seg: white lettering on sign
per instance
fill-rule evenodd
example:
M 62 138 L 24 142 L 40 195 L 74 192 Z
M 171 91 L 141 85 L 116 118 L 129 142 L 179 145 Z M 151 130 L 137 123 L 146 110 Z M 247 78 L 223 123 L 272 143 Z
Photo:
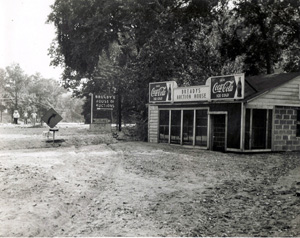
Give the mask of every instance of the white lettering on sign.
M 234 86 L 232 81 L 227 81 L 224 83 L 216 83 L 213 85 L 212 92 L 215 93 L 221 93 L 232 92 L 234 90 Z
M 155 97 L 164 96 L 166 95 L 166 87 L 162 87 L 158 88 L 152 88 L 151 93 L 151 97 Z
M 115 96 L 113 95 L 95 95 L 95 99 L 99 99 L 110 100 L 115 100 Z
M 114 109 L 115 107 L 116 96 L 115 95 L 101 94 L 103 95 L 99 94 L 101 95 L 94 95 L 95 97 L 94 106 L 96 107 L 93 109 L 97 110 L 106 109 Z

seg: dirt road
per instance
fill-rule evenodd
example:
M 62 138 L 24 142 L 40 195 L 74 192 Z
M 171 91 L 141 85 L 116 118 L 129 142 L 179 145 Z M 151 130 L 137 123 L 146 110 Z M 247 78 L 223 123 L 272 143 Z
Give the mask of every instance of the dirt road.
M 300 153 L 279 153 L 247 155 L 220 153 L 160 144 L 117 141 L 107 134 L 100 135 L 88 132 L 87 127 L 65 127 L 60 130 L 60 143 L 47 143 L 41 135 L 42 128 L 2 127 L 0 129 L 0 236 L 216 236 L 300 236 L 300 157 Z

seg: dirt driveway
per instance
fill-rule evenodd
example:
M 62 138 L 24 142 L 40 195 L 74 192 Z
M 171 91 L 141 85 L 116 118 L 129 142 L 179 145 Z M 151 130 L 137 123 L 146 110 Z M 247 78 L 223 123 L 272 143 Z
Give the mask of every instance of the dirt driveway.
M 85 125 L 66 125 L 60 129 L 60 134 L 56 137 L 62 142 L 51 144 L 42 137 L 42 132 L 46 128 L 35 128 L 7 125 L 0 125 L 0 236 L 183 236 L 300 236 L 300 153 L 279 153 L 246 155 L 205 151 L 193 148 L 136 142 L 117 141 L 108 134 L 90 133 Z

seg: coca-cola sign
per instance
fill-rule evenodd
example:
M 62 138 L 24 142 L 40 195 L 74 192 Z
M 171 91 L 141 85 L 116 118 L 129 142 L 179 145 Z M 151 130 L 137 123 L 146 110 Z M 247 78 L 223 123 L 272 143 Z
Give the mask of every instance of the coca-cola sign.
M 172 81 L 167 81 L 169 82 L 164 82 L 150 83 L 149 88 L 149 102 L 169 102 L 173 101 L 173 88 L 177 86 L 176 82 Z
M 211 77 L 211 99 L 238 99 L 242 98 L 242 86 L 241 77 L 235 77 L 235 75 L 229 75 L 231 76 Z
M 211 77 L 207 79 L 205 85 L 182 87 L 177 87 L 176 81 L 171 81 L 150 83 L 149 88 L 149 103 L 170 103 L 199 101 L 222 100 L 240 100 L 244 98 L 245 82 L 245 78 L 243 73 L 240 74 L 226 75 L 221 76 L 217 76 Z

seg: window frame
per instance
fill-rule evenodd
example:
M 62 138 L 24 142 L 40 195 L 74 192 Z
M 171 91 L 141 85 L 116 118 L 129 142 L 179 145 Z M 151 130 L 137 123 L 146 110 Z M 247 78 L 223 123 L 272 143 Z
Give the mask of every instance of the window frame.
M 300 137 L 300 109 L 297 109 L 296 112 L 296 137 Z

